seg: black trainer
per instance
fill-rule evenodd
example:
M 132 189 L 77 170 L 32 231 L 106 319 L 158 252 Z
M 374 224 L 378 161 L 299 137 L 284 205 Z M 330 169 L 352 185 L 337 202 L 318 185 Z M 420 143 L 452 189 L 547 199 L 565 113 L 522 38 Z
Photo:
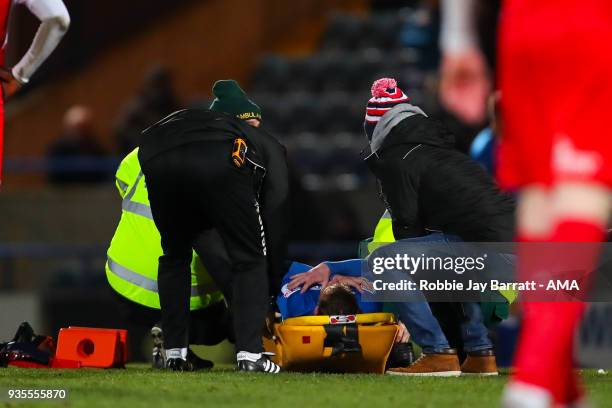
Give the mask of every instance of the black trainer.
M 159 325 L 155 325 L 151 330 L 151 337 L 153 342 L 152 361 L 152 367 L 155 369 L 161 369 L 166 368 L 166 352 L 164 348 L 163 335 L 162 329 Z M 193 371 L 210 369 L 215 365 L 212 361 L 200 358 L 190 349 L 188 349 L 187 356 L 187 369 L 182 369 L 179 371 Z
M 188 349 L 187 360 L 193 367 L 193 371 L 199 370 L 203 370 L 210 369 L 215 365 L 212 361 L 200 358 L 190 349 Z
M 194 371 L 194 369 L 193 364 L 181 358 L 171 358 L 166 361 L 165 367 L 167 370 L 176 371 Z
M 237 355 L 237 365 L 238 371 L 251 372 L 261 372 L 273 374 L 277 374 L 281 371 L 281 367 L 269 360 L 270 353 L 257 353 L 239 352 Z

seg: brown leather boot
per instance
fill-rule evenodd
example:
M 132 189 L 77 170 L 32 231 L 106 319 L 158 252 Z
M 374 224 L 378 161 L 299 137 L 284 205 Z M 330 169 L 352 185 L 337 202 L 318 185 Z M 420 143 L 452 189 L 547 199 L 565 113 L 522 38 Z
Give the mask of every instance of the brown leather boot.
M 492 349 L 477 351 L 468 353 L 466 358 L 461 367 L 461 371 L 463 375 L 493 376 L 498 375 L 497 367 L 494 353 Z
M 423 353 L 420 358 L 416 360 L 413 364 L 407 367 L 392 368 L 386 371 L 387 374 L 395 375 L 416 376 L 433 376 L 448 377 L 459 376 L 461 372 L 456 350 L 454 349 L 448 349 L 435 353 Z

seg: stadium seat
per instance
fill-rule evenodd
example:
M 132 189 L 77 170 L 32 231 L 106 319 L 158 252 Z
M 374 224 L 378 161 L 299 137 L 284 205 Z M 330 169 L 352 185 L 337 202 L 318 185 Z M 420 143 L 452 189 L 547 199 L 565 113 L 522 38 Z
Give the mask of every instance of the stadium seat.
M 251 89 L 254 91 L 267 92 L 275 91 L 276 92 L 282 92 L 286 90 L 289 82 L 290 74 L 289 64 L 286 59 L 275 56 L 266 56 L 260 60 L 253 76 Z
M 325 68 L 325 59 L 315 55 L 312 57 L 294 59 L 290 61 L 290 65 L 291 91 L 296 92 L 312 92 L 317 91 L 320 87 L 321 75 Z
M 401 24 L 400 20 L 395 13 L 391 14 L 387 13 L 378 13 L 371 16 L 362 23 L 360 41 L 360 45 L 362 48 L 373 47 L 378 47 L 388 50 L 395 47 L 399 44 L 399 36 Z
M 353 49 L 358 46 L 362 31 L 363 25 L 363 19 L 359 17 L 345 14 L 337 14 L 331 18 L 321 44 L 321 49 L 326 50 L 340 50 Z
M 294 133 L 309 131 L 313 130 L 313 125 L 319 121 L 321 107 L 318 104 L 318 102 L 312 94 L 304 93 L 292 93 L 290 97 L 286 97 L 284 102 L 290 107 L 290 114 L 289 121 L 286 125 L 287 130 Z
M 329 53 L 322 57 L 325 59 L 325 64 L 320 74 L 321 80 L 319 85 L 322 92 L 328 92 L 348 90 L 352 84 L 355 72 L 358 68 L 355 63 L 351 53 L 340 52 L 335 52 L 333 53 Z
M 370 313 L 344 316 L 307 316 L 291 318 L 275 324 L 272 335 L 264 338 L 264 346 L 267 352 L 275 353 L 273 360 L 286 370 L 308 372 L 317 371 L 321 372 L 364 373 L 384 373 L 387 360 L 394 342 L 398 329 L 394 315 L 389 313 Z

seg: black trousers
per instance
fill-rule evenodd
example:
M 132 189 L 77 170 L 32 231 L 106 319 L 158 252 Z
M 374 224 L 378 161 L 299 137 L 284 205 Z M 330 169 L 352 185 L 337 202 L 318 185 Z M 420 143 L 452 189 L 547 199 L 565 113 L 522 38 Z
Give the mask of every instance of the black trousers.
M 232 342 L 234 341 L 233 330 L 230 313 L 224 302 L 218 302 L 202 309 L 190 311 L 189 316 L 189 345 L 202 345 L 211 346 L 219 343 L 226 339 Z M 159 310 L 146 307 L 131 301 L 118 294 L 113 292 L 118 304 L 121 318 L 133 325 L 150 330 L 152 326 L 159 323 L 161 318 L 161 314 Z
M 213 228 L 219 233 L 232 263 L 232 297 L 231 302 L 237 350 L 257 353 L 263 351 L 261 333 L 267 309 L 268 280 L 264 232 L 255 190 L 256 176 L 253 169 L 247 166 L 237 168 L 231 162 L 232 141 L 211 141 L 186 144 L 164 152 L 141 164 L 146 181 L 154 221 L 161 235 L 161 243 L 164 253 L 159 260 L 158 282 L 165 347 L 174 348 L 188 347 L 188 330 L 190 285 L 190 265 L 194 241 L 206 231 Z

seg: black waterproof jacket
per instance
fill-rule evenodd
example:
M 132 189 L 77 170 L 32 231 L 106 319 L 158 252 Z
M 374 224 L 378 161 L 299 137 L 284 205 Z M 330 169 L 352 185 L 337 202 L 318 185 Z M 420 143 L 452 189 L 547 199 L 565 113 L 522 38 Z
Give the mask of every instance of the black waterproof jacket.
M 458 236 L 465 241 L 476 242 L 492 242 L 513 241 L 515 203 L 512 197 L 500 191 L 492 178 L 476 163 L 467 156 L 456 150 L 454 136 L 439 122 L 418 113 L 410 112 L 409 116 L 392 127 L 384 136 L 379 138 L 376 149 L 366 159 L 368 165 L 379 181 L 383 199 L 392 216 L 394 237 L 400 239 L 425 235 L 430 231 L 438 231 Z

